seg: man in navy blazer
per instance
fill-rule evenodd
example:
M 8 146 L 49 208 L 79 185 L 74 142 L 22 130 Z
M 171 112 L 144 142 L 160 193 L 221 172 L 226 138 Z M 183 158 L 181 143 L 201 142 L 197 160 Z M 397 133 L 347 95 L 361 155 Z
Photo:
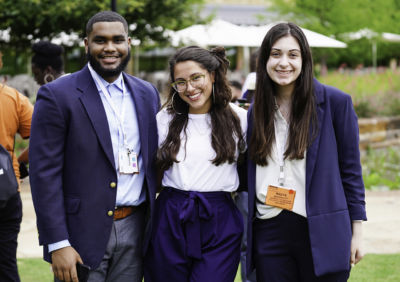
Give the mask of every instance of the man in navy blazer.
M 364 197 L 364 185 L 362 179 L 358 143 L 358 121 L 353 109 L 351 97 L 336 88 L 321 84 L 314 78 L 314 87 L 317 106 L 318 124 L 318 133 L 306 153 L 306 202 L 307 218 L 313 263 L 316 276 L 343 271 L 349 271 L 351 258 L 352 222 L 367 220 Z M 256 164 L 248 158 L 248 193 L 249 197 L 248 238 L 248 246 L 254 246 L 253 223 L 255 219 L 256 195 L 255 196 Z M 254 127 L 253 107 L 250 107 L 248 115 L 248 130 L 247 134 L 248 142 Z M 247 254 L 247 271 L 250 272 L 254 268 L 253 249 L 249 247 Z
M 89 20 L 86 27 L 85 49 L 89 63 L 80 71 L 60 78 L 40 88 L 34 111 L 30 144 L 30 179 L 33 200 L 36 212 L 40 244 L 44 246 L 44 259 L 52 264 L 56 280 L 77 281 L 76 262 L 90 266 L 89 281 L 142 281 L 142 254 L 145 250 L 149 238 L 144 235 L 145 225 L 150 229 L 156 188 L 156 177 L 152 166 L 157 148 L 157 133 L 155 117 L 160 104 L 158 91 L 149 83 L 122 72 L 130 58 L 130 41 L 126 19 L 116 13 L 107 11 L 98 13 Z

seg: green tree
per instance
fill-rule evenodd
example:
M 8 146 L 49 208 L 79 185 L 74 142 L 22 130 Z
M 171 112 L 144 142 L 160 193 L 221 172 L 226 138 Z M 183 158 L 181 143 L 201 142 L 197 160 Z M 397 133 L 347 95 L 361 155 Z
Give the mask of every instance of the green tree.
M 326 0 L 322 1 L 318 0 L 272 0 L 271 9 L 277 12 L 281 19 L 291 20 L 296 22 L 302 26 L 326 34 L 338 35 L 347 32 L 356 31 L 363 28 L 368 28 L 378 32 L 390 32 L 397 33 L 400 27 L 400 13 L 398 13 L 400 6 L 400 0 Z
M 26 50 L 31 46 L 32 41 L 37 39 L 52 38 L 63 31 L 67 33 L 76 32 L 83 36 L 85 25 L 90 16 L 101 10 L 110 10 L 111 0 L 60 0 L 56 1 L 48 0 L 0 0 L 0 30 L 8 30 L 10 36 L 10 40 L 2 40 L 0 35 L 0 45 Z M 131 25 L 130 32 L 131 36 L 144 42 L 151 40 L 159 42 L 166 41 L 162 33 L 167 29 L 175 30 L 191 25 L 196 21 L 198 12 L 204 0 L 126 0 L 122 1 L 117 1 L 117 11 L 124 16 Z
M 400 29 L 400 0 L 326 0 L 322 1 L 318 0 L 271 0 L 271 9 L 277 13 L 276 19 L 283 20 L 290 20 L 304 27 L 326 35 L 335 35 L 338 39 L 347 41 L 342 35 L 351 32 L 355 32 L 361 29 L 367 28 L 376 32 L 388 32 L 397 33 Z M 351 41 L 347 40 L 348 48 L 340 50 L 334 49 L 323 50 L 317 49 L 313 52 L 316 61 L 321 60 L 328 62 L 329 65 L 337 66 L 345 61 L 350 66 L 355 66 L 359 64 L 371 65 L 371 41 L 365 38 L 355 41 Z M 391 48 L 377 37 L 378 49 L 378 63 L 387 63 L 393 57 L 400 57 L 399 44 L 390 44 L 397 48 Z

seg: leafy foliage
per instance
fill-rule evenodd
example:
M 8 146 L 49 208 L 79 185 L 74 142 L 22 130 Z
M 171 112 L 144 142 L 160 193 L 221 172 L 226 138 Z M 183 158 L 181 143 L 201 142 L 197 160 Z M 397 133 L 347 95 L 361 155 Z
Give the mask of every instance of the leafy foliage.
M 325 84 L 331 85 L 351 95 L 356 112 L 359 117 L 386 116 L 395 116 L 400 114 L 400 72 L 397 70 L 378 69 L 376 73 L 370 69 L 358 69 L 356 70 L 345 68 L 338 71 L 330 72 L 326 75 L 318 77 L 321 82 Z
M 394 148 L 372 150 L 374 149 L 368 149 L 365 156 L 362 159 L 363 176 L 364 182 L 366 189 L 375 190 L 392 190 L 399 189 L 400 185 L 400 152 L 399 148 L 392 147 Z
M 354 31 L 364 28 L 368 28 L 378 32 L 391 32 L 396 33 L 400 27 L 400 15 L 398 11 L 400 8 L 400 1 L 396 0 L 329 0 L 322 1 L 315 0 L 272 0 L 273 5 L 270 6 L 279 14 L 279 17 L 295 21 L 302 26 L 306 28 L 311 28 L 320 33 L 337 35 L 343 33 Z
M 0 41 L 0 44 L 11 46 L 22 49 L 30 47 L 32 41 L 36 39 L 51 38 L 63 31 L 67 33 L 76 32 L 83 35 L 86 22 L 93 15 L 97 12 L 104 10 L 110 10 L 111 1 L 107 0 L 61 0 L 57 1 L 45 0 L 0 0 L 0 30 L 5 30 L 9 29 L 10 35 L 10 42 Z M 131 36 L 142 41 L 151 40 L 160 41 L 165 40 L 163 33 L 166 29 L 170 29 L 174 30 L 188 26 L 195 22 L 198 9 L 200 9 L 203 0 L 126 0 L 122 1 L 117 1 L 117 11 L 126 18 L 129 24 L 134 24 L 135 28 L 131 30 Z
M 363 39 L 352 41 L 348 40 L 342 35 L 351 32 L 355 32 L 366 28 L 378 32 L 384 32 L 399 33 L 400 27 L 400 0 L 326 0 L 322 1 L 316 0 L 271 0 L 272 4 L 270 9 L 274 10 L 277 14 L 276 20 L 286 20 L 295 22 L 301 26 L 326 35 L 334 35 L 340 40 L 347 41 L 349 47 L 341 50 L 335 49 L 324 49 L 313 50 L 315 61 L 324 60 L 329 65 L 337 66 L 344 62 L 350 66 L 355 67 L 360 64 L 365 65 L 372 65 L 371 57 L 372 53 L 371 40 Z M 387 64 L 391 57 L 400 57 L 400 44 L 383 42 L 380 38 L 376 38 L 377 44 L 378 64 Z

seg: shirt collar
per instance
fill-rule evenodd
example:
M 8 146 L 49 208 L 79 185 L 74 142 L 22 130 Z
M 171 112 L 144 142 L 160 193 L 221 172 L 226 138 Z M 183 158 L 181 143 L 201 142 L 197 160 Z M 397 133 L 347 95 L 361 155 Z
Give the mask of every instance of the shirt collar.
M 101 77 L 93 68 L 90 64 L 90 63 L 87 64 L 91 67 L 89 67 L 89 70 L 93 78 L 95 78 L 96 77 L 103 85 L 106 89 L 109 86 L 113 85 L 117 87 L 122 93 L 123 90 L 123 80 L 122 71 L 116 80 L 111 83 L 108 82 Z M 97 88 L 100 92 L 101 89 L 99 85 L 97 85 L 97 83 L 96 79 L 94 79 Z

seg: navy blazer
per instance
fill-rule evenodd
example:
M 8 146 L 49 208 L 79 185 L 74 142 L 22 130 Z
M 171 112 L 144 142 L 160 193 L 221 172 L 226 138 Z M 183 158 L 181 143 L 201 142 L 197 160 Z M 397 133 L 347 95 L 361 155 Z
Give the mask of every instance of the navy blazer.
M 94 81 L 86 65 L 82 70 L 60 78 L 39 88 L 32 121 L 29 156 L 30 160 L 30 176 L 31 190 L 37 218 L 40 245 L 44 245 L 44 259 L 50 263 L 51 258 L 46 245 L 67 239 L 80 255 L 84 263 L 93 269 L 97 268 L 105 252 L 113 222 L 113 216 L 108 216 L 108 211 L 113 211 L 116 203 L 116 190 L 111 183 L 118 181 L 114 160 L 110 133 L 106 113 Z M 156 189 L 156 178 L 153 166 L 157 148 L 157 130 L 155 117 L 160 105 L 159 94 L 153 85 L 137 78 L 123 73 L 123 78 L 133 97 L 138 119 L 143 164 L 141 173 L 145 174 L 144 187 L 146 192 L 148 207 L 148 217 L 152 218 Z M 144 251 L 149 239 L 145 235 Z M 151 231 L 151 221 L 149 221 L 149 228 Z
M 317 105 L 318 125 L 318 134 L 306 152 L 306 207 L 314 269 L 317 276 L 340 271 L 348 270 L 350 266 L 350 247 L 352 235 L 351 220 L 366 220 L 365 201 L 365 195 L 359 151 L 359 134 L 357 117 L 354 111 L 351 97 L 337 89 L 320 83 L 314 79 L 314 87 Z M 254 267 L 252 255 L 252 224 L 255 218 L 255 189 L 256 165 L 248 157 L 248 186 L 249 202 L 247 268 L 249 273 Z M 249 142 L 253 127 L 253 111 L 251 106 L 248 115 L 248 130 L 247 137 Z

